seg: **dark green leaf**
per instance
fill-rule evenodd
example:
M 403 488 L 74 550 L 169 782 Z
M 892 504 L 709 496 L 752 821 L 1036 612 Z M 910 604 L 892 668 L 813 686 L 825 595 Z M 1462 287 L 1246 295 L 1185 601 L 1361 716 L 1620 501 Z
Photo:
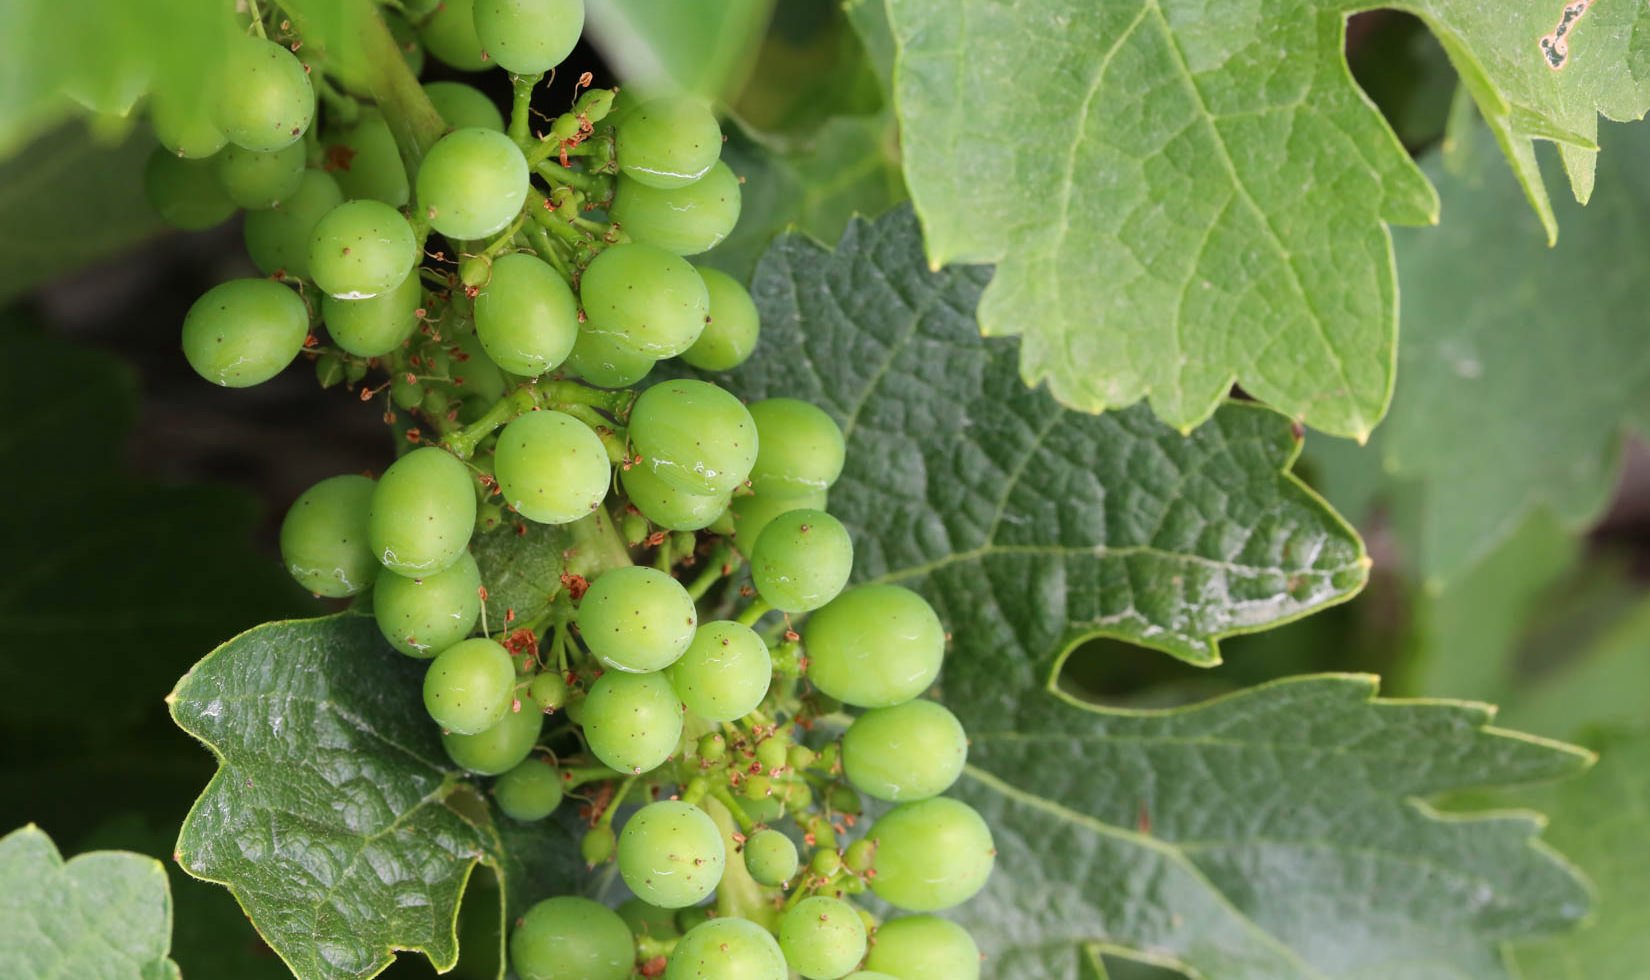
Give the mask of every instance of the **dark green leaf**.
M 564 561 L 563 555 L 572 542 L 563 527 L 520 521 L 477 536 L 473 541 L 472 550 L 487 588 L 485 612 L 490 628 L 495 630 L 533 620 L 548 609 L 555 594 L 560 590 Z
M 888 0 L 897 52 L 894 77 L 907 177 L 934 262 L 995 262 L 1000 270 L 980 309 L 985 334 L 1024 336 L 1023 372 L 1028 383 L 1046 382 L 1062 402 L 1093 411 L 1146 399 L 1170 423 L 1187 429 L 1214 413 L 1234 379 L 1260 399 L 1327 432 L 1365 438 L 1384 414 L 1393 383 L 1397 290 L 1386 223 L 1425 224 L 1437 216 L 1437 197 L 1350 76 L 1342 53 L 1346 17 L 1361 5 L 1345 1 L 1214 5 L 1176 0 L 1112 4 L 1058 0 L 1028 6 L 988 0 Z M 1558 139 L 1578 197 L 1591 188 L 1598 111 L 1625 120 L 1650 110 L 1648 75 L 1623 68 L 1643 61 L 1650 16 L 1641 5 L 1621 3 L 1482 4 L 1473 0 L 1426 0 L 1411 7 L 1435 31 L 1494 128 L 1537 212 L 1552 221 L 1531 145 L 1534 139 Z M 1574 9 L 1581 10 L 1561 66 L 1546 61 L 1537 42 Z
M 0 839 L 0 976 L 11 978 L 73 978 L 77 980 L 160 980 L 179 977 L 177 965 L 167 956 L 171 942 L 172 910 L 165 869 L 157 860 L 119 850 L 84 853 L 65 863 L 52 840 L 31 824 Z

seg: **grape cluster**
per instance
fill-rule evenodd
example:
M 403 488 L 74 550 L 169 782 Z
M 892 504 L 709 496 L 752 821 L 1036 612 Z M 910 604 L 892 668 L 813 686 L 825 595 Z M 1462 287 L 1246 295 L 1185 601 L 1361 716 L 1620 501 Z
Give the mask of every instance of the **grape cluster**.
M 225 282 L 202 295 L 183 321 L 183 353 L 205 379 L 232 388 L 261 383 L 304 355 L 325 387 L 341 386 L 381 405 L 402 453 L 380 476 L 335 475 L 300 495 L 281 525 L 280 552 L 294 579 L 318 596 L 359 599 L 396 652 L 425 662 L 423 702 L 454 764 L 485 778 L 505 819 L 580 821 L 582 857 L 592 866 L 613 862 L 633 897 L 614 910 L 582 896 L 547 897 L 516 922 L 509 941 L 512 968 L 525 980 L 873 978 L 976 978 L 980 955 L 965 930 L 933 914 L 965 902 L 984 886 L 996 854 L 989 828 L 972 808 L 944 795 L 964 770 L 967 735 L 948 709 L 924 696 L 938 679 L 948 638 L 935 611 L 917 594 L 889 583 L 852 586 L 853 538 L 826 505 L 844 464 L 844 434 L 822 409 L 788 397 L 748 404 L 681 369 L 651 375 L 666 358 L 709 373 L 742 363 L 758 340 L 756 306 L 737 280 L 686 260 L 721 241 L 739 217 L 740 184 L 720 158 L 722 131 L 708 107 L 680 96 L 629 104 L 613 90 L 587 89 L 542 133 L 528 133 L 524 94 L 571 51 L 583 22 L 579 0 L 448 0 L 396 30 L 413 71 L 427 53 L 457 68 L 506 67 L 519 95 L 510 123 L 474 88 L 437 82 L 424 91 L 450 126 L 408 170 L 386 118 L 288 45 L 254 37 L 217 123 L 227 141 L 193 156 L 171 141 L 150 163 L 149 192 L 163 216 L 196 228 L 246 207 L 246 248 L 266 277 Z M 561 528 L 563 575 L 538 612 L 488 622 L 489 586 L 475 552 L 493 536 L 526 536 L 531 524 Z M 882 921 L 856 899 L 870 894 L 903 913 Z M 317 86 L 326 96 L 325 136 L 312 127 Z M 270 21 L 255 26 L 276 38 L 291 25 Z

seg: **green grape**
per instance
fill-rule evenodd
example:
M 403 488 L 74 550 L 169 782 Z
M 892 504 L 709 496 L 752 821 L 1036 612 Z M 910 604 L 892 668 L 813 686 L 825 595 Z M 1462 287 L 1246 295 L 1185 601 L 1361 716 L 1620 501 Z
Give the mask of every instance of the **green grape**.
M 212 176 L 213 165 L 210 160 L 185 159 L 158 147 L 149 155 L 144 172 L 145 196 L 153 209 L 169 226 L 185 230 L 201 230 L 215 226 L 230 218 L 236 212 L 235 204 Z
M 477 637 L 461 641 L 441 652 L 430 664 L 423 685 L 424 703 L 431 716 L 443 729 L 460 734 L 473 735 L 484 731 L 498 723 L 510 711 L 514 697 L 515 669 L 508 651 L 492 639 Z
M 852 568 L 853 546 L 847 530 L 838 520 L 822 510 L 798 509 L 780 515 L 769 523 L 757 540 L 751 555 L 752 579 L 760 595 L 775 608 L 788 613 L 809 612 L 822 606 L 836 597 L 846 585 Z
M 583 703 L 583 728 L 591 751 L 602 763 L 620 772 L 638 774 L 657 768 L 674 753 L 680 740 L 683 726 L 681 705 L 667 679 L 661 673 L 631 674 L 610 670 L 595 681 Z
M 452 356 L 450 352 L 443 355 L 446 360 L 440 362 L 440 368 L 458 384 L 466 399 L 466 408 L 475 410 L 461 412 L 461 419 L 468 421 L 501 398 L 507 386 L 506 380 L 496 364 L 487 355 L 477 338 L 472 333 L 460 336 L 457 346 L 462 357 Z
M 847 980 L 902 980 L 892 975 L 875 971 L 861 970 L 848 975 Z
M 373 552 L 384 566 L 399 575 L 412 576 L 435 573 L 449 567 L 464 554 L 474 528 L 476 509 L 475 486 L 464 463 L 441 448 L 423 447 L 408 452 L 389 467 L 381 477 L 373 497 L 369 522 L 369 539 Z
M 474 0 L 474 28 L 481 46 L 492 60 L 509 72 L 524 75 L 535 75 L 550 71 L 567 58 L 577 44 L 584 25 L 584 0 Z
M 947 909 L 970 899 L 983 887 L 994 865 L 995 849 L 990 829 L 976 811 L 966 804 L 947 797 L 900 804 L 880 817 L 866 834 L 876 848 L 870 881 L 873 892 L 891 905 L 909 911 L 926 912 Z
M 492 361 L 505 370 L 524 377 L 535 377 L 559 366 L 569 355 L 579 335 L 578 306 L 570 287 L 550 266 L 535 257 L 520 253 L 506 255 L 493 262 L 490 280 L 479 290 L 474 303 L 475 332 Z
M 482 71 L 491 66 L 475 30 L 473 14 L 473 0 L 443 0 L 422 24 L 419 34 L 428 53 L 450 67 L 463 71 Z
M 875 848 L 871 841 L 862 838 L 849 845 L 844 851 L 842 857 L 844 865 L 856 874 L 861 875 L 872 866 L 874 860 Z
M 636 956 L 632 934 L 619 914 L 591 900 L 571 895 L 542 900 L 531 907 L 516 925 L 509 939 L 510 966 L 521 980 L 624 980 L 632 976 Z
M 335 135 L 329 142 L 328 160 L 337 165 L 331 172 L 345 195 L 351 199 L 373 199 L 394 207 L 401 207 L 409 201 L 410 188 L 407 172 L 387 121 L 376 111 L 366 110 L 354 125 Z
M 244 225 L 244 240 L 249 255 L 258 268 L 267 275 L 282 273 L 291 278 L 309 279 L 309 252 L 312 234 L 316 225 L 324 215 L 343 202 L 343 196 L 334 178 L 320 170 L 310 169 L 304 172 L 297 191 L 272 208 L 248 213 Z
M 505 134 L 487 129 L 471 128 L 457 130 L 443 137 L 427 152 L 415 179 L 417 200 L 435 230 L 452 239 L 479 239 L 493 234 L 508 226 L 523 207 L 529 187 L 528 165 L 519 147 Z
M 815 895 L 804 899 L 786 912 L 780 922 L 779 941 L 786 960 L 792 969 L 808 980 L 838 980 L 854 969 L 864 957 L 867 943 L 865 926 L 857 911 L 845 901 L 827 896 Z
M 315 95 L 302 62 L 284 45 L 251 36 L 237 36 L 225 54 L 220 85 L 217 91 L 218 123 L 230 142 L 249 150 L 274 151 L 297 141 L 309 127 L 315 113 Z
M 581 329 L 566 362 L 567 367 L 588 383 L 603 388 L 628 388 L 646 377 L 657 361 L 653 358 L 621 347 L 609 338 Z
M 192 159 L 204 159 L 218 152 L 227 144 L 227 137 L 216 123 L 209 105 L 199 98 L 174 98 L 157 92 L 151 101 L 150 122 L 157 140 L 171 155 Z
M 862 792 L 879 799 L 895 802 L 922 800 L 942 793 L 959 778 L 967 758 L 967 738 L 962 725 L 948 709 L 933 701 L 915 700 L 898 705 L 870 710 L 854 721 L 842 738 L 842 759 L 845 776 Z
M 562 708 L 567 702 L 569 692 L 567 683 L 561 674 L 554 669 L 549 669 L 535 676 L 528 686 L 528 695 L 547 712 Z
M 680 939 L 669 957 L 664 980 L 787 980 L 789 972 L 784 956 L 773 936 L 760 925 L 743 918 L 714 918 L 696 925 Z
M 684 934 L 715 918 L 716 912 L 715 906 L 694 906 L 676 910 L 674 919 L 678 932 Z
M 730 508 L 734 520 L 731 541 L 748 556 L 762 532 L 773 519 L 792 510 L 806 508 L 824 511 L 827 504 L 827 493 L 823 490 L 802 492 L 798 495 L 762 493 L 734 497 Z
M 864 585 L 848 590 L 814 614 L 804 626 L 803 635 L 809 661 L 808 677 L 822 693 L 851 705 L 868 708 L 889 707 L 912 699 L 930 686 L 939 674 L 945 646 L 945 631 L 933 609 L 918 594 L 894 585 Z
M 423 88 L 436 110 L 452 129 L 478 128 L 504 132 L 505 121 L 499 109 L 485 94 L 465 83 L 450 81 L 438 81 L 425 84 Z
M 399 286 L 378 296 L 362 299 L 340 299 L 329 295 L 321 297 L 322 316 L 332 340 L 340 349 L 359 357 L 379 357 L 400 347 L 417 329 L 419 321 L 417 312 L 422 306 L 423 292 L 419 276 L 414 273 L 408 275 Z
M 529 757 L 541 733 L 544 716 L 537 706 L 523 698 L 519 710 L 506 710 L 503 718 L 493 726 L 475 734 L 467 735 L 449 732 L 442 735 L 443 747 L 453 761 L 466 770 L 481 775 L 500 775 L 516 767 Z
M 373 603 L 375 617 L 385 638 L 400 652 L 417 659 L 428 659 L 468 636 L 478 622 L 481 609 L 479 568 L 467 551 L 451 566 L 441 572 L 416 578 L 380 573 L 374 586 Z
M 318 287 L 328 294 L 341 299 L 364 299 L 387 293 L 404 282 L 416 263 L 419 254 L 415 233 L 407 220 L 399 211 L 380 201 L 364 199 L 340 204 L 321 218 L 312 231 L 309 259 L 310 274 Z
M 709 320 L 700 336 L 691 347 L 680 355 L 681 360 L 695 368 L 707 371 L 728 371 L 744 362 L 755 348 L 759 334 L 759 314 L 749 293 L 738 281 L 717 269 L 706 267 L 696 267 L 706 287 L 709 300 Z
M 424 66 L 425 59 L 423 46 L 419 40 L 417 31 L 407 19 L 395 11 L 387 8 L 381 8 L 380 13 L 384 20 L 386 26 L 401 52 L 410 71 L 415 77 L 421 74 Z M 411 4 L 404 5 L 410 12 Z
M 607 570 L 593 581 L 578 606 L 578 629 L 590 651 L 606 665 L 627 672 L 644 673 L 662 670 L 677 660 L 692 643 L 697 623 L 696 605 L 683 586 L 668 574 L 646 566 L 628 566 Z
M 662 908 L 680 908 L 697 904 L 713 892 L 721 880 L 725 865 L 725 844 L 713 818 L 694 805 L 679 801 L 650 802 L 630 817 L 619 836 L 617 854 L 619 870 L 626 884 L 640 899 Z
M 646 243 L 681 256 L 697 255 L 719 244 L 732 231 L 740 216 L 742 195 L 738 179 L 725 163 L 717 162 L 703 178 L 686 186 L 664 189 L 644 185 L 625 175 L 620 175 L 609 215 L 633 241 Z
M 665 483 L 644 466 L 632 466 L 620 471 L 620 481 L 629 500 L 649 521 L 663 528 L 676 531 L 694 531 L 709 526 L 727 509 L 731 497 L 727 494 L 704 496 L 688 493 Z
M 703 332 L 708 314 L 708 295 L 704 281 L 687 261 L 651 245 L 630 243 L 611 246 L 599 254 L 586 268 L 580 281 L 580 296 L 587 319 L 584 331 L 607 339 L 619 347 L 657 360 L 687 351 Z
M 286 568 L 303 587 L 317 595 L 338 598 L 358 594 L 372 585 L 379 568 L 366 539 L 367 516 L 374 485 L 371 479 L 358 475 L 340 475 L 320 481 L 300 495 L 286 514 L 280 529 L 280 548 Z
M 692 380 L 667 380 L 649 388 L 638 397 L 631 411 L 629 432 L 633 446 L 659 479 L 684 491 L 705 495 L 730 493 L 746 480 L 758 451 L 757 433 L 748 411 L 734 396 L 710 383 Z
M 346 370 L 344 362 L 341 356 L 331 351 L 316 358 L 316 373 L 317 381 L 323 389 L 331 388 L 344 381 L 346 376 Z
M 758 430 L 760 449 L 750 475 L 753 490 L 772 495 L 791 495 L 828 489 L 839 477 L 845 461 L 844 439 L 840 427 L 822 410 L 809 402 L 788 398 L 772 398 L 753 403 L 748 407 Z
M 510 422 L 498 436 L 494 465 L 496 480 L 506 503 L 527 519 L 546 524 L 566 524 L 590 515 L 602 504 L 611 479 L 611 464 L 600 438 L 582 421 L 559 412 L 545 410 L 528 413 Z
M 765 698 L 772 680 L 772 665 L 769 651 L 760 637 L 750 628 L 734 621 L 719 620 L 706 623 L 699 627 L 685 653 L 668 668 L 668 676 L 679 698 L 692 713 L 709 722 L 734 722 L 752 712 Z
M 580 854 L 588 867 L 593 868 L 610 860 L 616 848 L 616 836 L 609 825 L 599 824 L 587 831 L 580 840 Z
M 980 973 L 980 958 L 978 949 L 968 932 L 956 923 L 930 915 L 915 915 L 888 920 L 875 931 L 866 966 L 900 980 L 929 980 L 940 976 L 950 980 L 978 980 Z
M 764 829 L 752 834 L 744 844 L 744 859 L 747 871 L 760 885 L 779 886 L 792 879 L 799 869 L 798 851 L 794 842 L 782 832 L 771 829 Z
M 537 759 L 530 758 L 500 776 L 494 788 L 494 794 L 501 811 L 514 820 L 525 822 L 541 820 L 556 810 L 563 798 L 562 779 L 560 771 L 553 765 Z M 527 711 L 530 706 L 524 701 L 520 710 Z
M 618 161 L 625 175 L 646 185 L 663 188 L 681 187 L 701 179 L 719 159 L 722 149 L 723 137 L 715 116 L 705 104 L 687 95 L 652 99 L 625 113 L 617 125 L 616 148 Z
M 619 905 L 617 912 L 629 928 L 633 936 L 664 940 L 674 938 L 681 934 L 675 923 L 676 914 L 674 910 L 662 909 L 651 905 L 637 898 L 629 898 Z
M 305 146 L 300 142 L 272 151 L 249 150 L 235 145 L 228 146 L 213 158 L 218 182 L 239 207 L 254 210 L 269 208 L 297 192 L 302 182 L 305 169 Z
M 408 380 L 404 373 L 398 372 L 391 377 L 390 386 L 391 398 L 396 407 L 406 410 L 411 410 L 421 405 L 425 393 L 417 382 Z
M 237 279 L 214 286 L 195 301 L 185 317 L 182 329 L 182 347 L 190 366 L 206 380 L 225 387 L 246 387 L 270 380 L 297 357 L 308 335 L 308 312 L 296 292 L 278 283 L 260 279 Z

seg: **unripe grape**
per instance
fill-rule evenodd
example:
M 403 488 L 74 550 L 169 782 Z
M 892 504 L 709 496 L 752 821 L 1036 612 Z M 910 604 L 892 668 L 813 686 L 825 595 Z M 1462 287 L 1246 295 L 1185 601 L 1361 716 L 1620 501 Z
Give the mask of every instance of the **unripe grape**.
M 714 385 L 694 380 L 667 380 L 641 393 L 631 411 L 629 431 L 633 446 L 661 480 L 688 492 L 704 495 L 729 493 L 746 480 L 758 451 L 756 431 L 748 411 L 735 397 Z
M 649 521 L 665 529 L 676 531 L 694 531 L 708 526 L 727 510 L 731 497 L 728 493 L 707 496 L 689 493 L 664 482 L 644 465 L 634 465 L 619 471 L 620 482 L 631 504 Z
M 717 162 L 702 178 L 686 186 L 664 189 L 648 186 L 621 174 L 609 215 L 633 241 L 647 243 L 680 256 L 697 255 L 717 245 L 734 229 L 741 211 L 742 193 L 738 179 L 725 163 Z
M 773 936 L 764 928 L 749 920 L 738 918 L 713 918 L 696 925 L 679 940 L 671 955 L 666 969 L 665 980 L 707 980 L 711 978 L 737 978 L 741 980 L 787 980 L 789 972 L 784 956 Z
M 804 899 L 785 913 L 780 923 L 779 936 L 781 948 L 790 967 L 809 980 L 838 980 L 854 969 L 865 955 L 867 939 L 864 924 L 853 907 L 840 899 L 816 895 Z
M 475 486 L 465 465 L 443 449 L 423 446 L 408 453 L 391 465 L 381 477 L 373 498 L 369 523 L 369 541 L 378 560 L 391 571 L 404 576 L 429 575 L 447 568 L 464 554 L 474 528 L 476 509 Z
M 849 845 L 843 853 L 843 863 L 848 869 L 856 874 L 862 874 L 874 864 L 875 846 L 870 840 L 863 838 Z
M 900 805 L 881 816 L 866 835 L 876 847 L 872 868 L 871 886 L 876 895 L 890 904 L 909 911 L 926 912 L 950 908 L 970 899 L 983 887 L 994 865 L 995 849 L 990 829 L 980 815 L 966 804 L 947 797 L 934 798 Z
M 218 92 L 218 123 L 230 142 L 250 150 L 274 151 L 299 140 L 314 118 L 315 95 L 303 65 L 288 48 L 260 37 L 236 36 L 226 52 Z
M 500 776 L 494 788 L 494 795 L 501 811 L 514 820 L 528 822 L 540 820 L 550 815 L 559 805 L 563 797 L 561 773 L 555 766 L 537 759 L 530 758 Z M 526 712 L 530 706 L 523 702 L 521 710 Z
M 502 114 L 492 100 L 475 88 L 462 82 L 448 81 L 436 81 L 425 84 L 423 88 L 430 101 L 451 129 L 479 128 L 501 132 L 505 130 L 505 121 Z
M 681 934 L 675 923 L 676 911 L 659 908 L 633 897 L 620 904 L 616 911 L 629 928 L 633 936 L 664 940 L 673 938 Z
M 757 800 L 765 799 L 773 796 L 774 787 L 772 779 L 765 775 L 748 775 L 743 781 L 740 787 L 742 795 L 748 799 Z
M 660 673 L 630 674 L 615 670 L 606 673 L 596 680 L 583 702 L 582 721 L 585 736 L 592 752 L 603 764 L 621 772 L 639 774 L 657 768 L 675 752 L 681 737 L 683 723 L 681 705 L 667 679 Z
M 779 515 L 763 531 L 751 553 L 752 577 L 759 594 L 775 608 L 790 613 L 810 612 L 837 597 L 846 584 L 852 569 L 853 547 L 846 528 L 835 518 L 822 510 L 798 509 Z
M 734 721 L 747 715 L 759 705 L 767 694 L 772 678 L 771 658 L 765 644 L 753 630 L 739 623 L 722 620 L 706 623 L 699 627 L 685 653 L 667 669 L 671 684 L 689 711 L 709 722 Z
M 532 378 L 556 368 L 568 358 L 579 335 L 578 306 L 571 289 L 555 270 L 538 258 L 524 254 L 508 254 L 493 262 L 487 283 L 478 291 L 473 308 L 477 337 L 491 359 L 507 372 Z
M 707 288 L 709 321 L 697 341 L 680 355 L 681 360 L 691 366 L 704 371 L 728 371 L 744 362 L 754 350 L 759 337 L 759 314 L 749 293 L 739 282 L 721 271 L 710 267 L 697 267 L 698 271 Z
M 290 508 L 280 527 L 280 548 L 286 568 L 303 587 L 317 595 L 339 598 L 354 595 L 371 586 L 380 568 L 367 541 L 367 517 L 374 486 L 372 479 L 358 475 L 340 475 L 320 481 L 300 495 Z
M 789 739 L 784 733 L 776 733 L 756 744 L 756 758 L 765 771 L 771 772 L 784 768 L 788 759 Z
M 619 837 L 617 855 L 621 876 L 638 897 L 661 908 L 679 908 L 697 904 L 713 892 L 721 880 L 725 864 L 725 844 L 713 819 L 700 808 L 681 801 L 663 801 L 647 804 L 630 817 Z
M 316 358 L 315 364 L 317 381 L 323 389 L 331 388 L 343 382 L 346 377 L 346 370 L 343 358 L 335 352 L 328 352 Z
M 842 756 L 845 775 L 859 790 L 879 799 L 896 802 L 919 800 L 939 795 L 956 782 L 967 760 L 967 738 L 962 726 L 950 711 L 934 701 L 914 700 L 898 705 L 870 710 L 854 721 L 842 738 Z
M 704 760 L 715 761 L 725 757 L 727 750 L 726 740 L 721 733 L 712 732 L 700 737 L 697 746 L 697 755 Z M 715 624 L 706 624 L 707 628 Z
M 590 515 L 601 505 L 611 480 L 611 468 L 605 447 L 593 431 L 581 421 L 563 413 L 545 410 L 526 414 L 510 422 L 499 435 L 494 460 L 496 481 L 505 501 L 521 515 L 539 523 L 566 524 Z
M 581 838 L 580 845 L 581 856 L 587 865 L 591 867 L 604 863 L 612 858 L 616 847 L 616 836 L 611 827 L 605 824 L 600 824 L 589 829 Z
M 378 357 L 397 349 L 416 331 L 419 322 L 417 314 L 423 299 L 422 283 L 414 270 L 395 288 L 377 296 L 361 299 L 341 299 L 328 295 L 322 297 L 322 315 L 330 335 L 338 347 L 359 357 Z
M 499 722 L 479 733 L 467 735 L 449 732 L 442 735 L 443 746 L 452 760 L 466 770 L 481 775 L 498 775 L 513 769 L 528 758 L 542 731 L 543 714 L 533 705 L 523 700 L 519 711 L 508 710 Z
M 559 709 L 566 704 L 569 692 L 567 682 L 556 669 L 549 669 L 535 676 L 529 684 L 528 692 L 533 701 L 547 712 Z
M 878 928 L 872 938 L 866 967 L 900 979 L 913 978 L 945 977 L 949 980 L 979 980 L 980 960 L 978 948 L 965 929 L 955 923 L 930 915 L 913 915 L 889 920 Z
M 584 0 L 475 0 L 473 17 L 475 32 L 482 48 L 491 59 L 507 71 L 523 75 L 535 75 L 550 71 L 566 59 L 576 45 L 583 30 L 584 20 Z
M 945 634 L 936 614 L 920 596 L 901 587 L 876 584 L 851 588 L 813 614 L 804 626 L 803 637 L 809 660 L 808 675 L 811 682 L 827 695 L 859 707 L 889 707 L 912 699 L 930 686 L 938 675 L 944 655 Z
M 604 388 L 626 388 L 645 378 L 656 363 L 655 358 L 626 349 L 613 342 L 610 338 L 581 329 L 565 363 L 568 368 L 589 384 Z
M 607 570 L 593 581 L 578 607 L 578 628 L 591 652 L 606 665 L 628 672 L 651 672 L 667 668 L 687 650 L 694 637 L 698 619 L 695 604 L 681 584 L 667 574 L 646 566 L 629 566 Z
M 479 620 L 481 605 L 479 590 L 481 583 L 478 565 L 467 551 L 445 571 L 415 578 L 392 574 L 378 574 L 373 596 L 374 615 L 385 638 L 400 652 L 418 659 L 428 659 L 468 636 Z
M 473 0 L 442 0 L 431 15 L 422 22 L 420 37 L 428 53 L 450 67 L 463 71 L 481 71 L 491 66 L 476 33 L 473 12 Z
M 174 97 L 170 90 L 160 90 L 153 96 L 150 108 L 150 122 L 156 139 L 170 155 L 191 159 L 205 159 L 220 151 L 227 143 L 227 137 L 217 124 L 210 100 L 197 94 L 193 97 Z
M 226 147 L 213 158 L 215 174 L 219 183 L 237 206 L 251 210 L 271 208 L 298 191 L 306 168 L 305 146 L 300 142 L 272 151 L 256 151 L 233 145 Z
M 505 134 L 487 129 L 471 128 L 452 131 L 429 149 L 419 169 L 416 182 L 417 200 L 435 230 L 454 239 L 478 239 L 494 234 L 509 225 L 523 207 L 529 184 L 528 166 L 520 149 Z
M 364 299 L 390 292 L 405 281 L 417 261 L 418 249 L 415 235 L 408 221 L 397 210 L 379 201 L 364 199 L 342 203 L 320 219 L 312 231 L 309 263 L 310 273 L 317 286 L 330 295 L 343 299 Z
M 371 199 L 398 208 L 408 203 L 410 192 L 409 180 L 392 132 L 382 114 L 374 110 L 365 110 L 355 124 L 333 135 L 328 141 L 330 154 L 339 153 L 348 157 L 347 163 L 333 170 L 332 174 L 347 197 L 351 199 Z
M 744 858 L 747 870 L 758 883 L 771 886 L 779 886 L 790 880 L 796 875 L 799 866 L 798 853 L 795 843 L 782 832 L 771 829 L 763 829 L 750 836 L 744 846 Z
M 152 208 L 170 226 L 184 230 L 201 230 L 215 226 L 230 218 L 237 207 L 213 176 L 214 165 L 210 159 L 184 159 L 158 147 L 149 156 L 144 169 L 144 185 L 145 195 Z
M 214 286 L 196 300 L 184 318 L 181 341 L 186 359 L 194 370 L 209 382 L 228 387 L 248 387 L 271 379 L 296 358 L 308 335 L 308 312 L 296 292 L 278 283 L 260 279 L 237 279 Z
M 825 411 L 810 403 L 792 398 L 773 398 L 751 403 L 749 410 L 758 432 L 760 449 L 750 475 L 752 486 L 759 494 L 790 496 L 827 490 L 838 478 L 845 462 L 845 445 L 841 430 Z
M 515 670 L 508 651 L 491 639 L 478 637 L 459 642 L 436 656 L 426 673 L 423 688 L 425 705 L 431 716 L 442 728 L 460 734 L 477 734 L 495 725 L 510 711 L 514 696 Z
M 581 897 L 563 896 L 544 900 L 530 908 L 513 930 L 509 940 L 510 965 L 520 980 L 624 980 L 633 974 L 635 956 L 634 941 L 629 928 L 618 914 L 595 902 Z
M 722 149 L 722 134 L 714 115 L 704 103 L 686 95 L 652 99 L 626 113 L 617 126 L 616 150 L 619 164 L 626 175 L 643 184 L 664 188 L 685 186 L 702 178 L 718 160 Z
M 288 277 L 309 279 L 309 250 L 314 227 L 324 215 L 343 202 L 343 196 L 336 182 L 329 174 L 317 169 L 309 169 L 304 172 L 297 190 L 274 207 L 248 213 L 243 228 L 245 244 L 249 255 L 260 270 L 270 276 L 283 271 Z
M 799 509 L 825 510 L 828 500 L 825 490 L 801 492 L 794 495 L 786 494 L 758 493 L 734 497 L 730 506 L 733 522 L 732 543 L 748 556 L 754 549 L 755 543 L 771 521 L 782 514 Z
M 710 302 L 704 281 L 687 261 L 651 245 L 631 243 L 610 246 L 589 263 L 580 280 L 580 295 L 587 320 L 583 329 L 622 348 L 655 359 L 674 356 L 688 350 L 704 330 Z

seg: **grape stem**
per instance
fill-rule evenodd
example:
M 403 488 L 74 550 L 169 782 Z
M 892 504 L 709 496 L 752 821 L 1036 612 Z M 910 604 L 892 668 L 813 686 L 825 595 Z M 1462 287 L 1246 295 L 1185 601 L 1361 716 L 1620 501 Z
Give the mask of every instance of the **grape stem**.
M 600 200 L 606 196 L 605 182 L 600 178 L 560 166 L 559 164 L 547 159 L 539 162 L 534 167 L 535 172 L 553 184 L 569 186 L 584 192 L 594 198 Z
M 546 196 L 536 188 L 529 188 L 528 209 L 536 226 L 555 235 L 568 245 L 575 249 L 589 246 L 592 239 L 567 222 L 558 218 L 553 207 Z
M 508 126 L 508 135 L 526 152 L 535 149 L 534 140 L 529 130 L 530 103 L 533 90 L 543 78 L 543 74 L 531 75 L 519 75 L 510 73 L 513 90 L 512 108 Z
M 266 33 L 261 12 L 259 8 L 257 0 L 247 0 L 250 17 L 250 29 L 260 38 L 267 39 Z
M 595 825 L 610 828 L 617 811 L 632 787 L 640 777 L 636 775 L 631 775 L 624 779 L 617 789 Z
M 566 379 L 523 385 L 497 401 L 478 419 L 447 438 L 447 448 L 461 459 L 470 459 L 482 441 L 494 431 L 518 417 L 542 407 L 566 408 L 570 406 L 593 406 L 617 414 L 629 408 L 631 393 L 625 390 L 614 391 L 592 388 Z
M 546 230 L 537 224 L 527 224 L 521 231 L 534 251 L 541 259 L 552 265 L 563 278 L 571 284 L 573 280 L 573 275 L 555 240 L 551 238 Z
M 742 806 L 732 795 L 727 785 L 723 783 L 716 786 L 710 790 L 710 795 L 727 808 L 742 833 L 750 835 L 756 827 L 755 823 L 744 810 Z
M 737 570 L 744 561 L 725 541 L 719 542 L 708 558 L 707 566 L 688 587 L 688 594 L 696 601 L 702 598 L 716 582 Z
M 764 615 L 773 609 L 767 601 L 758 596 L 751 603 L 747 608 L 740 613 L 736 620 L 740 624 L 749 627 L 753 626 Z

